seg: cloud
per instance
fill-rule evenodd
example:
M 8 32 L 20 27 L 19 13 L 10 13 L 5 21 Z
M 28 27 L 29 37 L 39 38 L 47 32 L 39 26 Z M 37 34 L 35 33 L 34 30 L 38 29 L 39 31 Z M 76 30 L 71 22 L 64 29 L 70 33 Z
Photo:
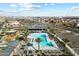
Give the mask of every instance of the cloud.
M 12 13 L 16 13 L 18 11 L 14 10 L 10 10 L 12 11 L 6 11 Z
M 79 6 L 75 6 L 70 9 L 72 10 L 79 10 Z
M 56 4 L 52 3 L 46 3 L 43 5 L 47 6 L 48 5 L 52 5 L 52 6 Z
M 11 9 L 3 11 L 4 12 L 10 13 L 14 13 L 19 12 L 15 9 Z
M 15 4 L 10 4 L 11 7 L 17 7 L 17 5 Z
M 2 10 L 0 10 L 0 12 L 5 12 Z
M 18 9 L 20 10 L 18 11 L 30 11 L 31 9 L 32 8 L 27 8 L 23 7 L 25 8 L 22 7 Z
M 56 5 L 53 3 L 51 3 L 51 5 Z
M 79 13 L 79 6 L 74 6 L 70 8 L 69 11 L 72 13 Z
M 40 5 L 36 5 L 29 3 L 21 3 L 19 4 L 20 8 L 20 11 L 27 10 L 32 10 L 36 8 L 40 8 L 42 6 Z
M 47 3 L 43 4 L 46 6 L 49 4 Z
M 7 13 L 5 12 L 9 13 L 13 13 L 22 12 L 35 10 L 39 9 L 41 6 L 42 5 L 38 5 L 29 3 L 19 3 L 17 4 L 12 4 L 8 5 L 10 6 L 10 9 L 4 10 L 3 13 L 4 12 Z M 0 11 L 2 14 L 2 10 L 0 10 Z M 12 7 L 13 8 L 11 8 L 11 7 Z

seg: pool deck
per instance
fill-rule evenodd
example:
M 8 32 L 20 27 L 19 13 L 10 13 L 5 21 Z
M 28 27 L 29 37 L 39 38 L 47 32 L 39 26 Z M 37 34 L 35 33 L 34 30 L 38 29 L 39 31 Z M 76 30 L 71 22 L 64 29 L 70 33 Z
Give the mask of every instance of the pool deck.
M 40 50 L 59 50 L 59 47 L 57 45 L 54 40 L 50 40 L 50 38 L 49 38 L 47 33 L 44 33 L 44 34 L 46 34 L 46 39 L 47 39 L 47 41 L 52 42 L 53 43 L 53 46 L 42 46 L 42 45 L 40 45 Z M 38 43 L 34 41 L 32 42 L 34 48 L 36 48 L 38 50 Z M 30 49 L 30 50 L 35 50 L 32 47 L 28 47 L 28 49 Z M 40 33 L 36 33 L 36 34 L 40 34 Z M 33 33 L 34 34 L 34 33 Z M 42 33 L 43 34 L 43 33 Z M 31 38 L 31 37 L 30 38 Z
M 40 44 L 40 50 L 58 50 L 60 49 L 56 46 L 58 45 L 50 46 L 41 46 Z M 34 48 L 36 48 L 38 51 L 38 44 L 36 42 L 33 42 L 34 46 L 33 44 Z M 37 45 L 34 44 L 36 43 Z M 53 40 L 53 42 L 54 42 L 54 41 Z

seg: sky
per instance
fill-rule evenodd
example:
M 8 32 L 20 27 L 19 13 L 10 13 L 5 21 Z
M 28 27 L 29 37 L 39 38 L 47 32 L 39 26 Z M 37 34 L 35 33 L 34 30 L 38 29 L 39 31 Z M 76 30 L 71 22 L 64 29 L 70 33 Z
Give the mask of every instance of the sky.
M 3 16 L 79 16 L 79 3 L 0 3 L 0 15 Z

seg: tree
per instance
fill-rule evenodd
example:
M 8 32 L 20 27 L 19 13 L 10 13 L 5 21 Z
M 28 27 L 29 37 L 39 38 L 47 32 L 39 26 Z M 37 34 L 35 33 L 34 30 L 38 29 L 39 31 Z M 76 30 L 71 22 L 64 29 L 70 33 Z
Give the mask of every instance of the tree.
M 19 40 L 19 37 L 17 35 L 16 40 Z
M 26 37 L 29 33 L 28 32 L 24 32 L 24 34 Z
M 5 28 L 8 29 L 8 27 L 6 27 L 10 24 L 9 23 L 7 18 L 5 21 Z
M 38 44 L 38 52 L 40 49 L 40 42 L 43 41 L 39 38 L 38 38 L 35 40 Z
M 50 32 L 54 33 L 55 30 L 53 29 L 49 29 Z
M 63 38 L 63 41 L 66 43 L 70 42 L 67 38 Z

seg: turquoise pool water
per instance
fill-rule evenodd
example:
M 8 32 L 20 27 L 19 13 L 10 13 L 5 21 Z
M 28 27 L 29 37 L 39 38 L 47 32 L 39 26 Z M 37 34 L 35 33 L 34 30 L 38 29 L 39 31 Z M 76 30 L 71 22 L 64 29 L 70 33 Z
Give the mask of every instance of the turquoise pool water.
M 40 43 L 41 46 L 52 46 L 55 45 L 51 42 L 48 42 L 45 34 L 41 33 L 39 34 L 34 34 L 32 35 L 36 38 L 34 39 L 40 38 L 42 41 Z M 37 44 L 38 44 L 38 43 L 37 42 Z

